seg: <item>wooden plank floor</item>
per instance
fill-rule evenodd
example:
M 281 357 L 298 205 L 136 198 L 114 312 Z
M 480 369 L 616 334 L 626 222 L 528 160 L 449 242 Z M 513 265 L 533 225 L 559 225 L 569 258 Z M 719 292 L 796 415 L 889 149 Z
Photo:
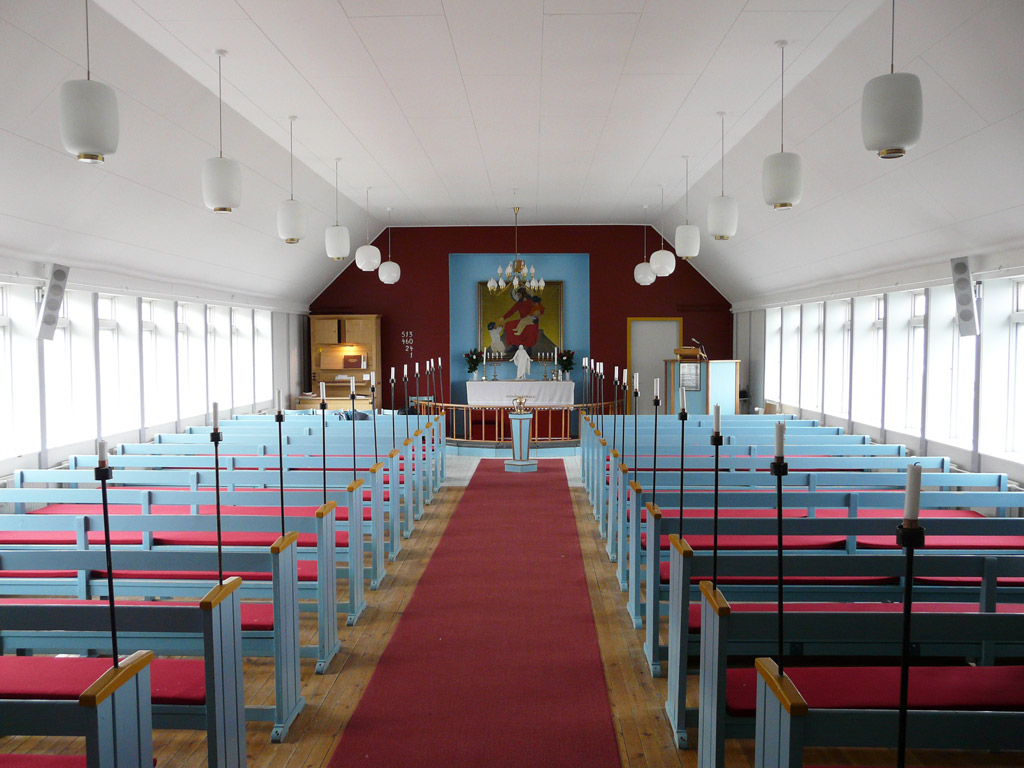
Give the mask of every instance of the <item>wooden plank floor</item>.
M 303 692 L 308 704 L 293 726 L 284 744 L 269 743 L 270 724 L 250 723 L 247 728 L 248 764 L 254 768 L 325 768 L 396 625 L 463 492 L 462 488 L 445 487 L 438 493 L 396 562 L 388 564 L 388 575 L 380 589 L 366 594 L 369 606 L 357 627 L 340 627 L 343 650 L 324 676 L 313 675 L 313 660 L 303 660 Z M 623 768 L 696 767 L 696 751 L 675 749 L 664 713 L 666 681 L 649 677 L 642 649 L 642 631 L 632 629 L 625 615 L 625 595 L 617 587 L 613 565 L 608 561 L 583 487 L 570 488 Z M 160 768 L 202 767 L 207 765 L 205 733 L 190 731 L 156 731 L 155 752 Z M 908 766 L 951 766 L 987 768 L 1022 765 L 1020 754 L 966 756 L 957 752 L 917 751 L 908 755 Z M 847 766 L 881 766 L 894 764 L 893 750 L 807 750 L 808 764 Z M 271 663 L 261 660 L 245 660 L 246 699 L 249 704 L 273 703 L 274 686 Z M 81 754 L 83 749 L 80 739 L 0 738 L 0 752 L 24 751 Z M 750 768 L 753 764 L 752 741 L 728 741 L 727 767 Z M 302 621 L 303 643 L 316 644 L 315 617 L 304 613 Z M 695 704 L 696 679 L 691 679 L 691 706 Z

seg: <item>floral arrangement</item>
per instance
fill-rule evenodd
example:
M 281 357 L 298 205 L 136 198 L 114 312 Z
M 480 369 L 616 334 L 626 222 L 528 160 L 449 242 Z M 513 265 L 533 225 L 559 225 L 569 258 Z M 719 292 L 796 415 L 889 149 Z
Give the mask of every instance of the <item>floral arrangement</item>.
M 475 348 L 464 354 L 466 360 L 468 373 L 476 372 L 483 359 L 483 354 L 480 349 Z
M 558 356 L 557 362 L 560 369 L 564 372 L 570 372 L 574 367 L 574 351 L 570 350 L 560 350 Z

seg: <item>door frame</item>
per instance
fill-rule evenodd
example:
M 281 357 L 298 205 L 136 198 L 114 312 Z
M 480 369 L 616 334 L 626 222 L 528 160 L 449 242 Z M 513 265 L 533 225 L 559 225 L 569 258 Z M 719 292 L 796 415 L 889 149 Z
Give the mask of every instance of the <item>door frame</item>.
M 683 320 L 682 316 L 644 316 L 640 317 L 626 317 L 626 363 L 628 367 L 632 364 L 631 357 L 631 349 L 632 327 L 632 322 L 669 321 L 673 321 L 677 323 L 677 329 L 678 329 L 676 346 L 681 348 L 684 336 L 683 333 Z M 627 414 L 632 414 L 632 398 L 627 396 Z M 664 381 L 665 387 L 662 395 L 667 397 L 669 381 Z

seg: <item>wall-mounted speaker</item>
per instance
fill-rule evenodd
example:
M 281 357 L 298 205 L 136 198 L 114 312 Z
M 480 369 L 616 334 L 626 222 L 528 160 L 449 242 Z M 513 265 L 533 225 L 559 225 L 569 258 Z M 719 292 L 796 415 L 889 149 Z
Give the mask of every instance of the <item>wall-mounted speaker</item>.
M 960 336 L 975 336 L 979 335 L 979 329 L 973 279 L 971 273 L 968 257 L 958 257 L 951 260 L 953 284 L 956 305 L 956 318 Z
M 61 304 L 64 298 L 69 269 L 68 267 L 54 263 L 51 267 L 37 316 L 37 330 L 36 335 L 38 339 L 47 340 L 53 339 L 59 316 Z

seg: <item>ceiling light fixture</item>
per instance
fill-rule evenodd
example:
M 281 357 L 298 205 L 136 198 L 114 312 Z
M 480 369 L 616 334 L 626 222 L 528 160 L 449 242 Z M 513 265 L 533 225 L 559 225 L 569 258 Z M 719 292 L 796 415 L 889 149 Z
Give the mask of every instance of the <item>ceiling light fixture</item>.
M 370 187 L 366 187 L 366 206 L 364 219 L 366 227 L 366 243 L 357 249 L 355 255 L 355 261 L 358 268 L 363 271 L 374 271 L 381 265 L 381 254 L 379 249 L 370 243 L 368 219 L 369 219 L 369 195 Z
M 895 0 L 892 6 L 890 73 L 873 78 L 866 83 L 862 96 L 862 137 L 866 149 L 877 153 L 881 159 L 895 159 L 903 157 L 907 150 L 919 141 L 923 119 L 923 98 L 920 80 L 916 75 L 904 72 L 894 73 Z
M 788 41 L 780 40 L 775 43 L 780 49 L 782 58 L 780 82 L 781 91 L 780 106 L 780 152 L 767 156 L 763 164 L 762 181 L 763 193 L 766 203 L 773 206 L 775 210 L 789 210 L 800 201 L 802 194 L 802 158 L 798 153 L 786 152 L 784 148 L 784 93 L 785 47 Z
M 83 163 L 102 164 L 106 156 L 115 153 L 119 140 L 119 120 L 116 94 L 110 86 L 91 80 L 91 56 L 89 36 L 89 3 L 85 0 L 86 63 L 86 79 L 65 81 L 60 87 L 58 107 L 59 127 L 62 142 L 66 150 Z
M 228 51 L 221 49 L 215 51 L 218 58 L 218 112 L 219 156 L 205 160 L 201 182 L 205 205 L 216 213 L 229 213 L 240 205 L 242 189 L 241 165 L 237 161 L 223 157 L 223 110 L 222 87 L 222 60 Z
M 392 261 L 392 254 L 391 237 L 392 233 L 391 216 L 391 207 L 388 207 L 388 260 L 380 264 L 378 271 L 378 275 L 381 282 L 389 285 L 397 283 L 400 279 L 401 275 L 401 268 L 397 262 Z
M 688 173 L 688 156 L 684 156 L 685 164 L 685 179 L 686 189 L 684 193 L 684 225 L 677 226 L 675 233 L 675 247 L 677 256 L 681 259 L 686 260 L 694 258 L 699 254 L 700 242 L 700 232 L 698 226 L 689 224 L 688 217 L 688 192 L 689 188 Z
M 646 286 L 651 284 L 656 280 L 656 275 L 651 266 L 647 261 L 646 233 L 647 229 L 646 216 L 648 205 L 643 205 L 644 214 L 642 227 L 643 237 L 643 261 L 637 264 L 634 268 L 634 279 L 636 283 L 642 286 Z
M 491 277 L 487 283 L 488 290 L 494 295 L 509 288 L 516 290 L 522 285 L 539 294 L 544 291 L 546 284 L 543 278 L 537 278 L 534 265 L 527 266 L 526 262 L 521 258 L 518 249 L 518 220 L 519 206 L 513 206 L 514 217 L 514 258 L 503 268 L 499 265 L 497 269 L 498 278 Z
M 669 276 L 674 271 L 676 259 L 674 254 L 670 251 L 665 249 L 664 240 L 664 185 L 661 185 L 661 248 L 650 256 L 650 266 L 655 275 L 659 277 Z
M 339 210 L 339 199 L 338 168 L 341 158 L 336 158 L 336 175 L 335 186 L 336 208 L 336 224 L 325 229 L 325 246 L 328 257 L 335 261 L 341 261 L 348 257 L 351 249 L 350 242 L 350 235 L 348 227 L 339 224 L 340 215 Z
M 277 224 L 279 237 L 289 244 L 296 244 L 305 236 L 307 224 L 307 214 L 305 205 L 294 199 L 294 166 L 293 129 L 296 116 L 290 116 L 290 198 L 279 204 L 277 214 Z
M 727 240 L 735 234 L 738 228 L 738 206 L 735 198 L 726 196 L 724 190 L 724 122 L 725 112 L 718 112 L 721 122 L 721 182 L 722 188 L 721 195 L 713 198 L 709 203 L 707 218 L 708 230 L 716 240 Z

